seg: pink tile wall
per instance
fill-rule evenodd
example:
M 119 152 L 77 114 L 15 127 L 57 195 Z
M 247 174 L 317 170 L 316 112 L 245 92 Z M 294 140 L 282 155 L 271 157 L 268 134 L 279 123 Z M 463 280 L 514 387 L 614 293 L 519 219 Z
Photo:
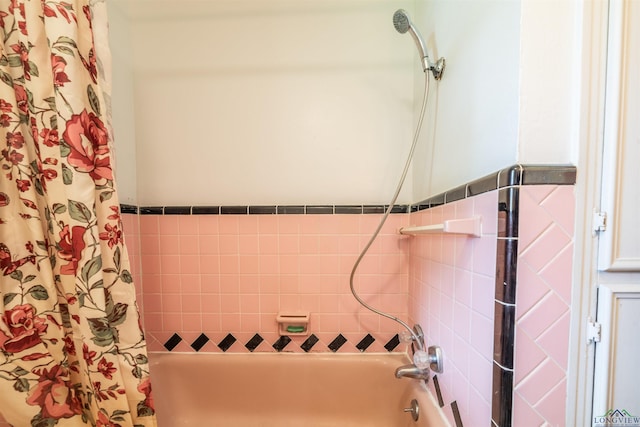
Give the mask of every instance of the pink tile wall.
M 140 220 L 140 249 L 143 268 L 144 319 L 149 345 L 152 350 L 164 350 L 162 344 L 176 331 L 184 338 L 175 351 L 193 351 L 189 344 L 203 332 L 211 339 L 200 351 L 220 351 L 216 345 L 230 332 L 243 344 L 257 332 L 266 340 L 255 351 L 273 351 L 270 345 L 278 339 L 275 317 L 279 311 L 300 310 L 311 312 L 311 331 L 321 340 L 315 348 L 323 348 L 341 332 L 349 341 L 339 351 L 357 351 L 355 344 L 369 332 L 377 340 L 367 351 L 386 351 L 383 345 L 400 330 L 395 323 L 369 312 L 358 305 L 349 290 L 349 276 L 354 261 L 380 220 L 380 215 L 170 215 L 163 216 L 141 215 Z M 408 240 L 397 233 L 397 229 L 407 223 L 408 215 L 390 215 L 380 235 L 361 264 L 355 282 L 360 295 L 367 303 L 405 319 L 408 315 Z M 229 351 L 247 351 L 243 345 L 234 345 Z M 306 337 L 292 337 L 299 345 Z M 298 344 L 285 349 L 301 351 Z
M 421 323 L 427 336 L 427 345 L 438 345 L 443 349 L 445 357 L 445 372 L 438 375 L 446 407 L 453 401 L 457 401 L 464 426 L 486 426 L 491 417 L 493 339 L 494 293 L 496 258 L 497 214 L 497 190 L 482 195 L 411 214 L 409 222 L 413 225 L 427 225 L 441 223 L 445 220 L 482 216 L 482 237 L 473 237 L 437 234 L 410 237 L 411 254 L 409 280 L 410 314 L 411 323 Z M 450 410 L 446 412 L 451 423 L 455 425 Z
M 555 426 L 565 426 L 566 397 L 566 379 L 568 355 L 569 329 L 574 231 L 574 186 L 523 186 L 520 191 L 519 257 L 517 274 L 515 364 L 513 425 L 522 427 L 546 425 Z

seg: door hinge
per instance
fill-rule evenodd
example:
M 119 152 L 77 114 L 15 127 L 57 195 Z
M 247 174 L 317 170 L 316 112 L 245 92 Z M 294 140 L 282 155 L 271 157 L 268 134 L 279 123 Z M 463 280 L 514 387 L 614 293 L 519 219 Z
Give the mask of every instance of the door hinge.
M 593 231 L 594 235 L 600 232 L 602 232 L 606 231 L 607 220 L 607 216 L 606 212 L 599 212 L 594 210 L 593 215 L 593 221 L 592 219 L 593 225 Z
M 596 322 L 589 316 L 587 326 L 587 338 L 590 343 L 597 343 L 601 341 L 601 324 Z

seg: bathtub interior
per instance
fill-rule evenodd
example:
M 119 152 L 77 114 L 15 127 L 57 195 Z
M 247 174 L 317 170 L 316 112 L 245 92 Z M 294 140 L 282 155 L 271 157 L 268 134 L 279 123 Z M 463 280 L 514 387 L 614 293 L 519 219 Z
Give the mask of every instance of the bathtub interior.
M 396 367 L 409 362 L 405 354 L 297 354 L 283 353 L 233 354 L 153 353 L 149 355 L 159 427 L 209 425 L 242 427 L 247 426 L 371 426 L 425 427 L 449 425 L 423 381 L 405 378 L 396 379 L 394 373 Z M 412 398 L 418 401 L 420 414 L 416 422 L 404 409 L 410 407 Z

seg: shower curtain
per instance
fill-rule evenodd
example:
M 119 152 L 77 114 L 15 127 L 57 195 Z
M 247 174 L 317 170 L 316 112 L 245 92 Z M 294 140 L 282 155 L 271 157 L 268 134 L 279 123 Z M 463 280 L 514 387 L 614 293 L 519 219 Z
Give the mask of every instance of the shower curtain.
M 124 245 L 118 199 L 114 183 L 109 116 L 109 56 L 106 39 L 106 5 L 101 1 L 0 0 L 0 142 L 0 413 L 14 426 L 156 426 L 151 392 L 145 342 L 140 323 L 127 253 Z

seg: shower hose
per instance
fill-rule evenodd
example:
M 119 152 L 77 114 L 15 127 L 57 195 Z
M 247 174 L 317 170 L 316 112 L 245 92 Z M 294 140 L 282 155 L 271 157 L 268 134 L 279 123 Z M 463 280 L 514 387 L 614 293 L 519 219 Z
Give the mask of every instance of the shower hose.
M 359 265 L 379 234 L 394 206 L 400 193 L 410 166 L 421 130 L 426 109 L 429 92 L 429 78 L 428 73 L 425 73 L 425 80 L 423 97 L 421 109 L 419 117 L 414 134 L 412 144 L 404 168 L 393 197 L 373 234 L 358 256 L 352 268 L 350 276 L 350 291 L 361 306 L 379 315 L 390 319 L 401 325 L 407 330 L 411 337 L 413 342 L 415 342 L 419 350 L 423 350 L 421 340 L 413 329 L 405 322 L 399 318 L 391 314 L 382 311 L 373 307 L 364 301 L 357 293 L 355 289 L 354 282 L 355 275 Z

